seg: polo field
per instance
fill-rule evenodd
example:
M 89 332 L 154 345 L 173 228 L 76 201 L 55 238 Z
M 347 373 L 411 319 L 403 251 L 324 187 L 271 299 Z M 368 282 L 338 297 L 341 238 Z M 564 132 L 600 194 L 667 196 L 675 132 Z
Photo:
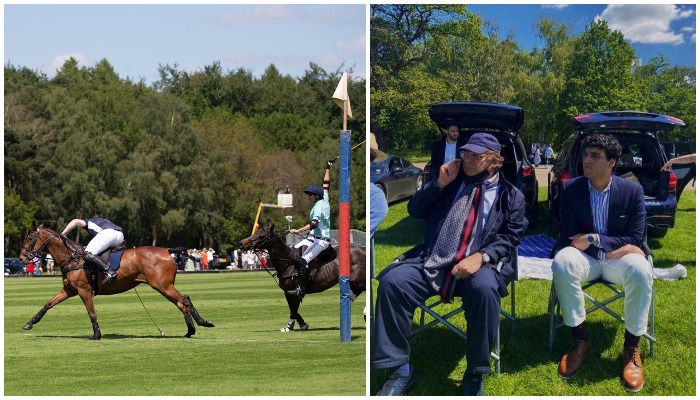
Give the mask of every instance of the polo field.
M 32 330 L 22 330 L 22 326 L 61 288 L 61 277 L 30 277 L 6 278 L 4 285 L 4 372 L 4 396 L 85 396 L 152 395 L 156 396 L 319 395 L 365 396 L 366 382 L 365 351 L 366 337 L 363 315 L 365 296 L 359 296 L 352 306 L 351 342 L 340 342 L 339 289 L 305 296 L 300 310 L 310 328 L 305 331 L 279 332 L 287 324 L 289 313 L 284 295 L 271 276 L 262 271 L 246 272 L 197 274 L 179 273 L 175 281 L 179 290 L 190 297 L 202 315 L 214 322 L 214 328 L 197 327 L 196 335 L 186 339 L 182 313 L 158 293 L 146 285 L 139 286 L 122 294 L 95 297 L 95 307 L 102 332 L 102 340 L 87 340 L 92 331 L 85 307 L 78 297 L 71 298 L 51 309 Z

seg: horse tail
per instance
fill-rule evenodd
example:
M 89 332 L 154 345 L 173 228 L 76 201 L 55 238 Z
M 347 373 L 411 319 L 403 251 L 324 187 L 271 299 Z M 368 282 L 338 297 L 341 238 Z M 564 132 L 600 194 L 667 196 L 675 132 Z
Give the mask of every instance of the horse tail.
M 172 254 L 172 253 L 177 254 L 186 254 L 187 252 L 187 248 L 183 247 L 179 247 L 175 248 L 167 248 L 167 251 Z

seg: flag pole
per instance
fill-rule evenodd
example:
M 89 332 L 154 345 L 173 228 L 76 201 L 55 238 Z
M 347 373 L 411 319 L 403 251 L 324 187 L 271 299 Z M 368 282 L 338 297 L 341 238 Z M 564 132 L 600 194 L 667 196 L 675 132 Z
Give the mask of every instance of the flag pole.
M 349 101 L 347 100 L 345 100 L 343 104 L 344 105 L 343 110 L 343 115 L 344 113 L 343 120 L 343 130 L 346 131 L 347 131 L 347 109 Z

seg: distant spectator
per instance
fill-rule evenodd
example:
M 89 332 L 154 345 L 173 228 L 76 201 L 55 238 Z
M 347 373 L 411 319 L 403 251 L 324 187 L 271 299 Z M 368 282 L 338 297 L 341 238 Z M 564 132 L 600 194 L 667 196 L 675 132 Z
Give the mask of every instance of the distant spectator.
M 536 148 L 535 150 L 534 157 L 534 161 L 535 167 L 538 167 L 541 162 L 541 152 L 539 148 Z
M 34 266 L 34 274 L 37 275 L 41 275 L 41 260 L 39 257 L 35 257 L 33 260 Z
M 548 143 L 545 148 L 544 154 L 545 156 L 545 164 L 548 165 L 553 162 L 553 150 L 552 148 Z
M 208 250 L 205 248 L 204 247 L 201 251 L 202 270 L 207 270 L 209 269 L 209 265 Z
M 52 275 L 56 274 L 54 272 L 54 261 L 51 255 L 49 254 L 47 254 L 46 259 L 47 273 Z
M 214 265 L 213 261 L 216 254 L 216 252 L 211 248 L 209 248 L 207 252 L 207 257 L 209 268 L 213 268 Z
M 27 266 L 27 274 L 32 275 L 34 274 L 35 270 L 35 265 L 33 259 L 32 262 L 31 260 Z

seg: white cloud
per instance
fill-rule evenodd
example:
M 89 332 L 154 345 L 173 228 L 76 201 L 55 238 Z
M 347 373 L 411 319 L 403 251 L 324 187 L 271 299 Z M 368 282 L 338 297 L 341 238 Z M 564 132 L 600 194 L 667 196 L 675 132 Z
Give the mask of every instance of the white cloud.
M 362 35 L 354 39 L 347 41 L 340 41 L 336 43 L 339 50 L 346 51 L 351 53 L 364 54 L 366 50 L 366 34 L 362 34 Z
M 568 7 L 569 4 L 545 4 L 541 6 L 543 7 L 541 8 L 549 8 L 559 10 L 561 10 L 567 7 Z
M 608 5 L 601 15 L 595 17 L 596 21 L 602 19 L 606 20 L 611 29 L 621 31 L 627 40 L 633 43 L 650 44 L 668 44 L 679 45 L 685 42 L 683 31 L 690 41 L 694 38 L 695 26 L 681 28 L 681 32 L 674 31 L 671 27 L 672 22 L 688 18 L 694 16 L 694 10 L 684 10 L 671 4 L 643 5 L 632 5 L 614 4 Z
M 79 53 L 70 53 L 56 56 L 47 64 L 42 65 L 41 72 L 45 73 L 50 79 L 55 76 L 57 71 L 61 69 L 66 61 L 71 57 L 77 60 L 79 67 L 83 67 L 87 66 L 88 62 L 87 57 Z

